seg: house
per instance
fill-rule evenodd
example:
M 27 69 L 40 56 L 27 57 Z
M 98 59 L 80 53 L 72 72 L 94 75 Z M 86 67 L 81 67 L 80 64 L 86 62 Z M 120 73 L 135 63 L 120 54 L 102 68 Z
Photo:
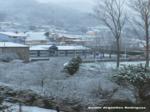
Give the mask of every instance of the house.
M 3 42 L 11 42 L 20 43 L 24 43 L 25 40 L 27 36 L 25 33 L 13 32 L 0 32 L 0 41 Z
M 75 40 L 81 40 L 80 36 L 76 35 L 64 34 L 59 34 L 57 38 L 56 37 L 56 42 L 62 44 L 66 44 L 64 45 L 69 44 L 74 44 L 75 42 Z
M 87 40 L 78 39 L 71 41 L 76 45 L 85 45 L 89 42 Z
M 49 42 L 48 38 L 46 37 L 45 32 L 27 32 L 26 34 L 28 35 L 25 41 L 25 44 L 28 45 L 32 46 L 33 45 L 47 45 Z
M 77 46 L 69 45 L 71 46 L 66 46 L 60 45 L 62 46 L 48 45 L 36 45 L 38 46 L 34 46 L 30 47 L 30 56 L 33 57 L 49 57 L 54 56 L 63 57 L 67 56 L 65 57 L 70 57 L 68 56 L 72 57 L 76 55 L 85 56 L 90 50 L 89 48 L 82 46 Z
M 58 45 L 85 45 L 86 42 L 87 44 L 87 40 L 85 39 L 87 39 L 86 35 L 77 35 L 62 33 L 54 33 L 46 32 L 48 33 L 44 33 L 48 35 L 47 38 L 49 41 L 54 43 Z
M 18 55 L 18 56 L 20 59 L 25 61 L 26 62 L 30 61 L 29 60 L 29 47 L 25 45 L 11 42 L 0 42 L 0 54 L 4 54 L 4 53 L 8 54 L 11 53 L 9 54 L 13 53 L 17 55 Z

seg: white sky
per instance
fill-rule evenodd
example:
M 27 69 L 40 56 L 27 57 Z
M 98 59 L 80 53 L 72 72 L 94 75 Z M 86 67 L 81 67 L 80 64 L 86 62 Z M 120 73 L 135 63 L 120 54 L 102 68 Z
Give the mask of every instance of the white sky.
M 70 7 L 75 9 L 88 12 L 91 11 L 94 4 L 94 0 L 38 0 L 38 1 L 46 3 L 52 3 L 61 5 L 66 7 Z

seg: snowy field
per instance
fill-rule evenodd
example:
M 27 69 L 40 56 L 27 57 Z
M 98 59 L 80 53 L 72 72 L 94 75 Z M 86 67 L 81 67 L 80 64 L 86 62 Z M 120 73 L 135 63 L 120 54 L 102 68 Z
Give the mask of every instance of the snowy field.
M 23 112 L 57 112 L 53 110 L 44 109 L 36 107 L 28 107 L 24 106 L 22 109 Z M 14 111 L 11 112 L 19 112 L 17 111 L 18 109 L 19 108 L 15 108 Z
M 22 106 L 21 110 L 23 111 L 21 112 L 57 112 L 55 110 L 45 109 L 32 106 Z M 13 111 L 10 112 L 19 112 L 19 106 L 16 104 L 15 104 L 5 103 L 11 107 L 9 108 Z
M 93 63 L 85 63 L 84 65 L 88 68 L 90 69 L 95 68 L 104 69 L 108 69 L 112 68 L 115 69 L 116 67 L 116 62 L 97 62 Z M 138 62 L 135 61 L 131 62 L 133 61 L 129 62 L 122 62 L 120 63 L 120 67 L 124 66 L 125 65 L 132 65 L 145 64 L 145 62 L 143 61 L 136 61 Z
M 63 72 L 63 65 L 69 60 L 65 58 L 60 58 L 54 59 L 49 60 L 51 61 L 42 61 L 29 63 L 25 64 L 20 61 L 15 61 L 8 63 L 0 63 L 0 82 L 4 84 L 10 85 L 10 86 L 15 88 L 16 89 L 29 89 L 33 90 L 39 94 L 48 96 L 57 100 L 66 100 L 72 102 L 79 102 L 82 104 L 93 105 L 95 104 L 100 100 L 96 97 L 98 97 L 96 93 L 97 92 L 101 91 L 101 89 L 104 91 L 108 91 L 109 94 L 112 91 L 111 88 L 114 88 L 114 83 L 109 80 L 107 76 L 108 76 L 113 73 L 112 72 L 112 68 L 116 68 L 116 64 L 115 62 L 91 63 L 86 63 L 81 65 L 80 69 L 74 76 L 70 76 L 67 74 Z M 127 64 L 125 65 L 134 64 L 138 64 L 143 63 L 145 62 L 124 62 L 120 64 Z M 46 110 L 44 111 L 40 111 L 43 112 L 47 112 Z
M 23 112 L 57 112 L 53 110 L 44 109 L 36 107 L 31 107 L 23 106 L 22 109 Z M 18 107 L 14 107 L 14 110 L 11 112 L 18 112 L 19 108 Z

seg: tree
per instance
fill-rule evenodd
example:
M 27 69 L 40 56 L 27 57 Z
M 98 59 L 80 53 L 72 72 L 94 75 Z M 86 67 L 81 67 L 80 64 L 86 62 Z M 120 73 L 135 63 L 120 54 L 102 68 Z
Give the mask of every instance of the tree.
M 119 68 L 120 60 L 120 43 L 124 26 L 125 25 L 126 15 L 124 11 L 124 7 L 125 1 L 123 0 L 103 0 L 103 3 L 102 1 L 98 2 L 96 7 L 95 7 L 94 11 L 96 15 L 96 18 L 102 22 L 111 32 L 113 36 L 113 38 L 114 36 L 116 40 L 117 59 L 117 68 Z
M 134 19 L 134 23 L 138 26 L 142 28 L 145 35 L 144 38 L 145 36 L 146 43 L 146 47 L 145 45 L 146 50 L 146 54 L 145 58 L 146 62 L 145 67 L 149 67 L 149 36 L 150 20 L 150 0 L 132 0 L 131 3 L 130 7 L 131 5 L 131 7 L 137 15 L 138 17 L 138 19 Z
M 73 75 L 79 70 L 80 64 L 81 62 L 82 64 L 82 59 L 78 56 L 76 57 L 71 59 L 68 64 L 64 67 L 64 70 L 71 75 Z
M 48 38 L 49 38 L 50 34 L 50 32 L 46 32 L 44 35 Z
M 45 88 L 45 87 L 47 83 L 48 79 L 49 81 L 49 75 L 48 70 L 49 69 L 45 68 L 49 66 L 46 66 L 46 64 L 42 62 L 39 62 L 38 65 L 39 65 L 38 68 L 39 76 L 38 74 L 37 79 L 41 87 L 42 91 L 42 92 L 45 96 L 45 91 L 46 93 Z

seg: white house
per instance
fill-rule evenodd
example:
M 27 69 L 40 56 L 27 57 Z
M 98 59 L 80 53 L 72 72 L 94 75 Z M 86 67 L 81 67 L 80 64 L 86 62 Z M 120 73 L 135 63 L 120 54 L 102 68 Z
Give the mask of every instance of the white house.
M 28 35 L 25 41 L 25 44 L 28 45 L 32 46 L 33 45 L 46 45 L 50 42 L 49 41 L 45 35 L 45 32 L 27 32 L 26 34 Z

